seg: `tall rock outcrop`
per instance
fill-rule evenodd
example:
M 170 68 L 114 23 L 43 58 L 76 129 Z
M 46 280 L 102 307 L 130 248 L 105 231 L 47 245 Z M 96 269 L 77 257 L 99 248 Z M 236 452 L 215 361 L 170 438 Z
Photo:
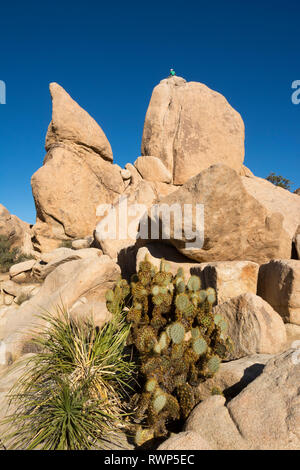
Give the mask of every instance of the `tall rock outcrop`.
M 52 99 L 52 119 L 48 128 L 46 139 L 46 150 L 49 151 L 54 144 L 65 143 L 70 143 L 72 146 L 77 145 L 92 150 L 103 158 L 109 161 L 113 161 L 113 156 L 110 144 L 101 128 L 91 116 L 75 102 L 65 90 L 61 86 L 56 83 L 50 83 L 50 91 Z
M 244 157 L 244 123 L 239 113 L 233 109 L 222 95 L 210 89 L 206 85 L 196 82 L 186 82 L 183 78 L 175 76 L 161 81 L 154 89 L 146 116 L 142 141 L 142 155 L 159 157 L 173 176 L 173 184 L 180 185 L 203 170 L 214 164 L 222 163 L 241 173 Z
M 55 248 L 64 240 L 82 238 L 92 234 L 97 222 L 96 209 L 100 203 L 113 203 L 124 190 L 124 183 L 118 167 L 112 164 L 113 158 L 111 147 L 105 135 L 100 127 L 91 116 L 76 103 L 62 87 L 55 83 L 51 83 L 50 87 L 53 109 L 52 120 L 49 126 L 46 138 L 46 147 L 47 153 L 43 165 L 32 177 L 32 189 L 37 211 L 37 220 L 33 230 L 35 248 L 41 251 L 49 251 Z

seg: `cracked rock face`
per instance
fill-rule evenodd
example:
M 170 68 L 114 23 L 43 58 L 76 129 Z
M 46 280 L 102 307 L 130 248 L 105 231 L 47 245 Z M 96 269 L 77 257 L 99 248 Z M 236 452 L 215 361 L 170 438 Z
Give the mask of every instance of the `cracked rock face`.
M 240 450 L 244 449 L 269 450 L 299 450 L 300 441 L 299 385 L 300 373 L 299 352 L 291 349 L 270 359 L 260 375 L 253 381 L 240 393 L 226 404 L 225 398 L 219 395 L 211 396 L 194 408 L 185 425 L 184 431 L 195 433 L 204 440 L 215 450 Z M 188 449 L 188 446 L 182 447 L 182 449 Z M 167 449 L 173 449 L 169 445 Z
M 124 183 L 119 170 L 112 162 L 113 158 L 109 142 L 98 124 L 57 84 L 50 84 L 53 106 L 53 114 L 46 138 L 46 148 L 48 152 L 44 160 L 44 164 L 32 177 L 32 189 L 37 211 L 37 220 L 33 230 L 35 247 L 40 251 L 50 251 L 59 246 L 62 240 L 83 238 L 92 234 L 98 221 L 96 215 L 96 210 L 99 204 L 112 204 L 124 190 Z
M 222 95 L 197 82 L 186 82 L 182 77 L 173 77 L 161 81 L 154 89 L 146 116 L 142 141 L 142 156 L 151 155 L 160 158 L 173 177 L 173 184 L 179 185 L 184 183 L 190 178 L 212 165 L 218 163 L 223 163 L 241 173 L 244 157 L 244 123 L 239 113 L 233 109 Z

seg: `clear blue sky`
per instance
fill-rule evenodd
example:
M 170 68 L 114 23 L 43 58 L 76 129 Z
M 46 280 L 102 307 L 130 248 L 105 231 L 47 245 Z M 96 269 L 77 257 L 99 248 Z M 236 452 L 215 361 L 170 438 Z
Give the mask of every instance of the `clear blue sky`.
M 291 103 L 291 83 L 300 78 L 299 44 L 300 18 L 300 1 L 276 0 L 217 0 L 213 2 L 181 0 L 123 1 L 104 2 L 100 1 L 11 1 L 0 5 L 0 80 L 5 80 L 7 87 L 7 105 L 0 105 L 0 200 L 9 210 L 28 222 L 34 223 L 35 213 L 30 184 L 31 175 L 42 165 L 46 130 L 51 119 L 51 103 L 48 87 L 49 82 L 57 81 L 100 123 L 112 146 L 115 162 L 121 165 L 134 161 L 140 153 L 141 140 L 144 118 L 153 87 L 167 75 L 170 67 L 189 81 L 199 81 L 222 93 L 242 115 L 246 129 L 246 152 L 245 163 L 257 176 L 266 177 L 271 170 L 292 180 L 294 189 L 300 186 L 299 160 L 300 156 L 300 107 Z

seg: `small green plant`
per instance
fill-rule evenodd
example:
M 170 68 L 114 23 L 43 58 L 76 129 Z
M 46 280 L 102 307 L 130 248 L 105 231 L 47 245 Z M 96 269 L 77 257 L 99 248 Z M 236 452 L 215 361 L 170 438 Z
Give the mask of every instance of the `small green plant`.
M 49 325 L 45 330 L 36 334 L 33 341 L 38 351 L 28 362 L 25 373 L 12 389 L 10 395 L 10 402 L 14 407 L 13 413 L 4 420 L 4 424 L 9 424 L 12 430 L 4 439 L 12 449 L 74 450 L 104 448 L 111 436 L 116 436 L 124 426 L 128 415 L 125 406 L 134 373 L 134 364 L 128 360 L 124 351 L 129 329 L 120 310 L 115 313 L 113 320 L 101 329 L 95 328 L 91 320 L 80 322 L 71 320 L 66 311 L 60 310 L 55 317 L 46 314 L 41 317 Z
M 132 399 L 137 427 L 135 437 L 136 444 L 141 445 L 147 440 L 168 434 L 167 423 L 186 418 L 200 399 L 198 389 L 199 383 L 214 375 L 218 371 L 222 359 L 226 358 L 231 343 L 226 334 L 226 323 L 220 315 L 214 316 L 212 308 L 216 300 L 216 294 L 213 288 L 201 289 L 201 279 L 194 275 L 185 283 L 183 270 L 179 269 L 175 277 L 170 273 L 168 264 L 162 259 L 159 271 L 146 258 L 140 264 L 138 273 L 132 277 L 130 285 L 124 280 L 120 280 L 113 290 L 109 290 L 106 295 L 108 310 L 113 311 L 120 302 L 126 302 L 128 310 L 127 319 L 131 326 L 128 344 L 132 345 L 139 362 L 142 391 L 135 394 Z
M 72 249 L 72 240 L 65 240 L 61 242 L 60 247 L 63 248 L 68 248 Z
M 33 257 L 21 254 L 17 248 L 12 248 L 12 241 L 7 237 L 3 235 L 0 235 L 0 272 L 4 273 L 9 271 L 10 267 L 15 264 L 25 261 Z
M 266 178 L 266 179 L 275 185 L 283 188 L 287 190 L 291 190 L 290 189 L 292 182 L 289 180 L 285 178 L 280 175 L 277 175 L 273 172 L 271 172 Z

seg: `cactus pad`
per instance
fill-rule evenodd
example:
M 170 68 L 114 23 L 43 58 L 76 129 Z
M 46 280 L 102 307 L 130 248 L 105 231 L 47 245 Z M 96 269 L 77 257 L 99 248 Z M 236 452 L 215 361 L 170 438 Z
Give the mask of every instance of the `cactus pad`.
M 195 292 L 199 290 L 200 290 L 201 286 L 201 282 L 199 277 L 194 275 L 192 275 L 189 280 L 187 284 L 188 289 L 191 291 Z
M 166 394 L 159 392 L 154 396 L 153 403 L 153 407 L 156 413 L 158 413 L 163 409 L 167 402 L 167 399 Z
M 217 356 L 212 356 L 209 360 L 207 364 L 208 371 L 212 374 L 216 373 L 219 369 L 220 365 L 221 362 L 219 357 Z
M 179 322 L 172 324 L 169 331 L 171 339 L 172 339 L 173 343 L 178 344 L 182 342 L 184 340 L 185 330 L 184 326 L 180 323 Z
M 204 338 L 198 338 L 193 341 L 192 346 L 193 350 L 197 355 L 201 355 L 205 353 L 206 352 L 208 347 L 207 343 Z

